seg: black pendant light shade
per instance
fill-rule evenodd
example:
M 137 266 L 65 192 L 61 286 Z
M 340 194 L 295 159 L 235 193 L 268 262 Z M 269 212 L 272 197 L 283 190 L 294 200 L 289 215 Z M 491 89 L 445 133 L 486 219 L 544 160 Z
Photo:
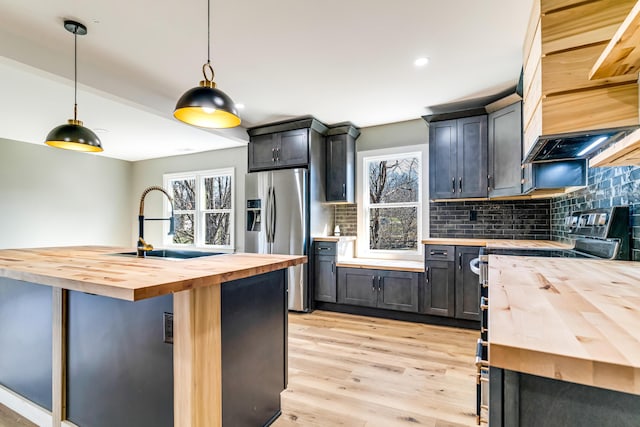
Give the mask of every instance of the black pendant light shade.
M 82 122 L 77 120 L 69 120 L 67 124 L 61 125 L 50 131 L 46 139 L 46 144 L 50 146 L 64 149 L 87 152 L 99 152 L 103 151 L 100 140 L 96 134 L 88 128 L 84 127 Z
M 65 29 L 74 34 L 74 102 L 74 118 L 69 120 L 67 124 L 60 125 L 49 132 L 46 138 L 45 144 L 53 147 L 77 151 L 88 152 L 99 152 L 103 151 L 100 139 L 93 131 L 83 126 L 83 122 L 77 119 L 77 36 L 87 34 L 87 30 L 84 25 L 74 21 L 66 20 L 64 24 Z
M 198 87 L 193 88 L 184 93 L 178 101 L 173 114 L 175 118 L 185 123 L 199 127 L 212 128 L 229 128 L 239 126 L 241 121 L 234 103 L 229 96 L 217 88 L 214 82 L 214 72 L 210 62 L 210 0 L 207 1 L 208 8 L 207 12 L 208 32 L 208 51 L 207 62 L 203 65 L 202 70 L 205 80 L 201 81 Z M 207 75 L 207 71 L 211 73 L 211 79 Z
M 228 128 L 238 126 L 241 122 L 236 108 L 234 103 L 229 96 L 222 91 L 216 88 L 214 82 L 208 80 L 200 81 L 200 86 L 191 89 L 184 93 L 178 101 L 173 115 L 180 121 L 196 126 L 210 128 Z

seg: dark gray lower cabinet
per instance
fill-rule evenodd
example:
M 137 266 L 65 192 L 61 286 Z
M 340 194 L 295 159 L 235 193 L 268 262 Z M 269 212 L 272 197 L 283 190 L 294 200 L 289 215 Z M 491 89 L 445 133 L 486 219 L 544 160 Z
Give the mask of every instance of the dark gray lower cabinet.
M 335 256 L 329 255 L 315 255 L 314 259 L 315 279 L 315 300 L 319 301 L 335 303 L 337 301 L 336 282 L 336 273 Z
M 481 320 L 479 306 L 480 294 L 479 277 L 470 270 L 469 264 L 471 260 L 479 255 L 479 248 L 467 246 L 451 246 L 425 245 L 425 280 L 421 313 L 477 321 Z
M 419 300 L 419 283 L 420 273 L 399 271 L 351 268 L 338 268 L 338 303 L 373 307 L 412 312 L 418 312 Z
M 480 321 L 480 311 L 479 307 L 480 295 L 479 277 L 470 270 L 470 261 L 479 256 L 479 248 L 475 247 L 461 246 L 456 246 L 456 253 L 455 292 L 455 317 L 461 319 L 476 320 Z
M 587 426 L 620 427 L 636 427 L 640 425 L 640 396 L 531 375 L 492 367 L 490 371 L 490 383 L 489 420 L 492 427 L 509 427 L 513 426 L 526 427 L 578 427 Z
M 455 272 L 454 263 L 449 261 L 426 261 L 425 266 L 425 287 L 424 285 L 422 312 L 426 314 L 436 315 L 450 317 L 454 317 L 455 312 L 454 308 L 455 304 Z

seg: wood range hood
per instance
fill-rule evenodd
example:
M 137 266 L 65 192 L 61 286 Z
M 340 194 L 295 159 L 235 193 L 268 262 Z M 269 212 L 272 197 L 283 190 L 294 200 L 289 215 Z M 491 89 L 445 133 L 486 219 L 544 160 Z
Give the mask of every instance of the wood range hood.
M 621 140 L 638 128 L 640 123 L 638 81 L 637 72 L 628 74 L 590 76 L 592 69 L 609 44 L 623 22 L 636 5 L 636 0 L 535 0 L 527 30 L 523 54 L 523 121 L 524 137 L 523 150 L 525 162 L 558 160 L 562 157 L 573 158 L 601 134 L 611 135 L 611 140 L 581 155 L 583 159 L 609 143 Z M 550 154 L 550 149 L 557 149 L 558 153 Z

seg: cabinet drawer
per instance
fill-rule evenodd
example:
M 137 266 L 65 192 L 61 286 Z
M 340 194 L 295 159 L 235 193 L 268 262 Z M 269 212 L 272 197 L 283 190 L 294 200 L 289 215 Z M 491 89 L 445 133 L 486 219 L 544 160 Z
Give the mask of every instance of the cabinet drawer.
M 335 242 L 315 242 L 315 246 L 314 253 L 318 255 L 336 255 L 336 246 L 337 246 Z
M 425 260 L 435 260 L 454 261 L 455 257 L 455 246 L 443 245 L 425 245 Z

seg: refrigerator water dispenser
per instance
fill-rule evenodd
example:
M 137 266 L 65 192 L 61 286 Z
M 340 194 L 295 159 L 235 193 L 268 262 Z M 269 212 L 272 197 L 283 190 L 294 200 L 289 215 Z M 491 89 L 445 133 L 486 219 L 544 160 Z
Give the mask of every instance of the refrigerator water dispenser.
M 247 200 L 246 221 L 246 231 L 261 231 L 261 199 L 251 199 Z

